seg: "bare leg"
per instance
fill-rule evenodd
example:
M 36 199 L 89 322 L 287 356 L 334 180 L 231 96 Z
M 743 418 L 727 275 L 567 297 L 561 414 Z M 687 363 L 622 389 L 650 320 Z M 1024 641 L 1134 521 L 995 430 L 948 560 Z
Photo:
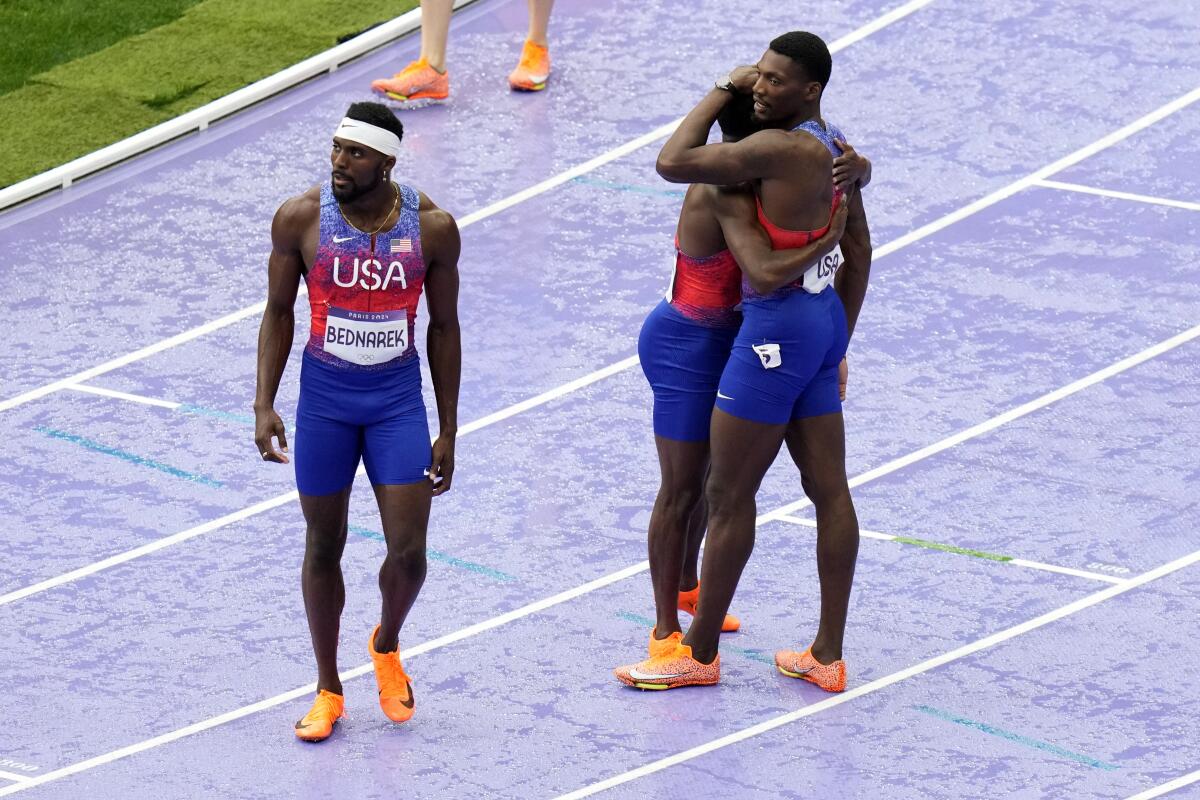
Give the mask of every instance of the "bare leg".
M 699 582 L 699 555 L 708 523 L 707 504 L 702 495 L 690 518 L 688 524 L 688 535 L 682 572 L 680 577 L 679 586 L 680 591 L 689 591 L 695 589 Z M 704 476 L 704 482 L 707 483 L 707 471 Z
M 716 657 L 721 627 L 735 592 L 739 578 L 752 550 L 755 536 L 756 494 L 762 478 L 773 461 L 782 443 L 786 426 L 755 423 L 729 415 L 718 408 L 712 414 L 711 469 L 706 488 L 709 518 L 707 551 L 702 570 L 702 590 L 696 616 L 684 639 L 684 643 L 691 646 L 694 657 L 702 663 L 709 663 Z
M 421 59 L 426 60 L 437 72 L 445 72 L 448 31 L 452 10 L 453 0 L 421 0 Z
M 527 40 L 543 47 L 547 46 L 547 34 L 548 24 L 554 0 L 528 0 L 529 18 L 529 27 Z
M 340 561 L 347 537 L 347 515 L 351 486 L 347 486 L 343 491 L 321 496 L 301 495 L 300 500 L 307 526 L 305 553 L 302 570 L 302 588 L 307 618 L 318 670 L 317 688 L 339 694 L 343 692 L 337 668 L 337 654 L 340 620 L 345 601 L 345 591 Z
M 812 654 L 820 663 L 829 663 L 842 658 L 843 640 L 859 543 L 859 527 L 848 484 L 845 467 L 844 421 L 841 412 L 793 421 L 789 426 L 786 439 L 789 450 L 803 477 L 805 491 L 813 502 L 817 518 L 817 564 L 821 590 L 821 608 L 819 628 L 812 645 Z
M 681 578 L 689 536 L 689 523 L 702 499 L 704 477 L 708 462 L 708 441 L 690 442 L 656 437 L 661 473 L 661 482 L 649 525 L 648 543 L 651 577 L 654 589 L 657 615 L 655 634 L 660 639 L 680 631 L 677 610 Z
M 424 582 L 427 567 L 426 552 L 426 538 L 433 486 L 426 480 L 412 484 L 374 486 L 387 544 L 387 554 L 379 574 L 382 605 L 380 626 L 374 645 L 377 653 L 397 651 L 399 632 Z

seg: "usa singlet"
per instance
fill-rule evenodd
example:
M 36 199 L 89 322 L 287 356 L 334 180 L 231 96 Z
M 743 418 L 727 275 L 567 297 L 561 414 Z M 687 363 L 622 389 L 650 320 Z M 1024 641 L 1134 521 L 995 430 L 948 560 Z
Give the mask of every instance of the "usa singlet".
M 741 319 L 739 312 L 741 271 L 728 248 L 710 257 L 694 257 L 680 251 L 677 236 L 671 282 L 664 300 L 648 315 L 641 330 L 638 349 L 641 366 L 654 394 L 653 428 L 656 436 L 679 441 L 703 441 L 708 439 L 711 416 L 718 383 Z
M 340 491 L 351 483 L 361 457 L 373 485 L 414 483 L 425 479 L 431 456 L 426 410 L 421 390 L 420 364 L 413 340 L 416 314 L 426 272 L 420 237 L 419 193 L 408 185 L 397 185 L 399 217 L 392 229 L 376 235 L 373 249 L 370 235 L 349 225 L 327 183 L 321 190 L 319 241 L 315 260 L 305 275 L 311 309 L 311 331 L 304 353 L 296 420 L 295 455 L 297 483 L 301 494 L 320 495 Z
M 844 307 L 832 284 L 841 260 L 840 249 L 835 249 L 796 281 L 766 295 L 757 293 L 743 280 L 743 321 L 721 379 L 716 404 L 725 412 L 743 419 L 770 424 L 781 424 L 797 419 L 841 412 L 837 371 L 849 341 Z M 812 231 L 791 231 L 777 226 L 767 218 L 759 202 L 758 216 L 775 250 L 804 246 L 827 233 L 828 225 Z M 842 153 L 835 140 L 844 140 L 839 129 L 810 120 L 794 128 L 815 135 L 836 156 Z

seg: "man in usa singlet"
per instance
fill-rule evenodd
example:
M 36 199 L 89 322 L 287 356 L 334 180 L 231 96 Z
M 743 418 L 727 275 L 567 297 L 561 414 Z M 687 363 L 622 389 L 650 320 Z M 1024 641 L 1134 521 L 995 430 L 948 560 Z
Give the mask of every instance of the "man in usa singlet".
M 331 180 L 283 203 L 273 218 L 268 297 L 259 335 L 255 442 L 264 461 L 289 462 L 285 427 L 273 403 L 293 340 L 295 300 L 301 278 L 307 285 L 312 323 L 303 356 L 293 456 L 301 506 L 308 526 L 301 584 L 318 671 L 318 694 L 309 712 L 295 726 L 295 735 L 308 742 L 326 739 L 345 710 L 336 657 L 340 616 L 345 597 L 340 561 L 347 534 L 347 514 L 351 487 L 361 459 L 376 495 L 388 551 L 379 575 L 383 613 L 366 646 L 374 664 L 382 711 L 393 722 L 407 721 L 415 709 L 412 686 L 400 660 L 398 634 L 426 574 L 426 534 L 432 498 L 449 490 L 453 474 L 461 352 L 457 311 L 459 235 L 455 220 L 415 188 L 393 181 L 404 127 L 389 109 L 377 103 L 352 104 L 333 136 Z M 441 427 L 431 448 L 421 384 L 420 362 L 413 337 L 418 301 L 424 291 L 429 317 L 427 347 Z
M 694 622 L 675 650 L 635 666 L 637 674 L 647 677 L 646 689 L 715 684 L 720 679 L 719 634 L 743 568 L 753 547 L 758 486 L 785 439 L 817 513 L 822 618 L 811 647 L 799 653 L 787 649 L 776 654 L 776 667 L 786 675 L 807 679 L 832 692 L 846 686 L 842 644 L 858 543 L 858 527 L 845 473 L 845 437 L 836 374 L 864 297 L 870 261 L 870 239 L 860 193 L 851 188 L 845 200 L 848 216 L 840 248 L 840 270 L 832 263 L 796 280 L 779 280 L 744 264 L 743 321 L 720 381 L 710 429 L 711 465 L 706 487 L 709 521 L 700 600 Z M 737 68 L 689 113 L 660 153 L 657 170 L 669 181 L 721 185 L 754 183 L 758 214 L 775 248 L 803 246 L 823 236 L 837 206 L 830 148 L 801 124 L 811 121 L 831 140 L 836 133 L 821 121 L 820 99 L 832 69 L 826 44 L 810 33 L 793 32 L 776 38 L 755 67 Z M 737 94 L 753 96 L 755 118 L 773 127 L 733 143 L 706 144 L 712 123 Z
M 653 425 L 662 478 L 648 529 L 651 580 L 656 601 L 656 624 L 650 633 L 649 656 L 670 652 L 682 636 L 677 611 L 695 614 L 699 597 L 698 554 L 708 520 L 702 497 L 709 459 L 709 429 L 718 384 L 741 320 L 742 273 L 738 261 L 745 261 L 750 269 L 789 279 L 805 271 L 834 248 L 841 235 L 841 224 L 834 225 L 824 236 L 795 249 L 774 250 L 756 220 L 752 193 L 746 188 L 696 184 L 688 187 L 678 221 L 670 284 L 665 297 L 646 318 L 639 339 L 639 361 L 654 394 Z M 753 120 L 752 100 L 746 95 L 725 106 L 717 120 L 724 142 L 736 141 L 763 128 Z M 856 154 L 844 158 L 846 182 L 853 183 L 869 175 L 870 162 Z M 741 625 L 735 616 L 727 613 L 720 630 L 735 631 Z M 737 242 L 737 259 L 726 243 L 725 229 L 730 229 L 729 238 Z M 618 668 L 616 677 L 628 683 L 625 668 Z M 846 221 L 843 207 L 838 222 Z

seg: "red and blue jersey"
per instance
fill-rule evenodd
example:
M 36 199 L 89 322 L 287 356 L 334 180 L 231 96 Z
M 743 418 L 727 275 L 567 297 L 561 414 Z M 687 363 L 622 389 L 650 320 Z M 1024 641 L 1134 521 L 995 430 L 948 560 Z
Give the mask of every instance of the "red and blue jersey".
M 731 252 L 727 249 L 708 257 L 693 257 L 681 251 L 677 235 L 675 245 L 675 261 L 672 281 L 667 293 L 667 301 L 689 320 L 708 327 L 735 327 L 741 323 L 741 315 L 737 307 L 741 301 L 741 271 Z
M 805 246 L 825 235 L 829 227 L 829 221 L 820 229 L 800 231 L 785 229 L 773 223 L 766 217 L 760 199 L 756 197 L 758 220 L 769 236 L 773 250 L 792 249 Z M 836 141 L 845 141 L 842 131 L 831 123 L 823 127 L 819 120 L 811 119 L 795 127 L 792 131 L 805 131 L 821 141 L 835 158 L 843 152 Z M 796 281 L 766 295 L 755 292 L 746 279 L 742 283 L 742 298 L 748 302 L 777 299 L 796 291 L 803 291 L 814 278 L 806 274 Z M 835 188 L 830 214 L 830 221 L 842 193 Z M 818 264 L 811 270 L 819 270 L 822 265 Z M 822 283 L 831 276 L 822 276 Z
M 413 338 L 417 306 L 422 292 L 426 269 L 421 245 L 418 192 L 408 185 L 399 185 L 399 217 L 391 229 L 372 236 L 351 226 L 343 215 L 328 183 L 323 185 L 320 197 L 319 241 L 315 261 L 305 274 L 311 309 L 311 330 L 306 352 L 327 365 L 349 370 L 372 371 L 395 368 L 417 357 Z

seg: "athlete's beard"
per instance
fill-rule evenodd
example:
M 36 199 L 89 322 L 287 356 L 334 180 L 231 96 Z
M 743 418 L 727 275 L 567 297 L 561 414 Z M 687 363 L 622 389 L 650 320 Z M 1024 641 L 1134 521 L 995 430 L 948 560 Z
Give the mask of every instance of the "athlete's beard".
M 378 187 L 383 181 L 384 171 L 381 169 L 376 173 L 374 181 L 370 185 L 364 186 L 360 186 L 347 176 L 350 186 L 340 189 L 331 181 L 331 190 L 334 197 L 339 203 L 350 203 Z

